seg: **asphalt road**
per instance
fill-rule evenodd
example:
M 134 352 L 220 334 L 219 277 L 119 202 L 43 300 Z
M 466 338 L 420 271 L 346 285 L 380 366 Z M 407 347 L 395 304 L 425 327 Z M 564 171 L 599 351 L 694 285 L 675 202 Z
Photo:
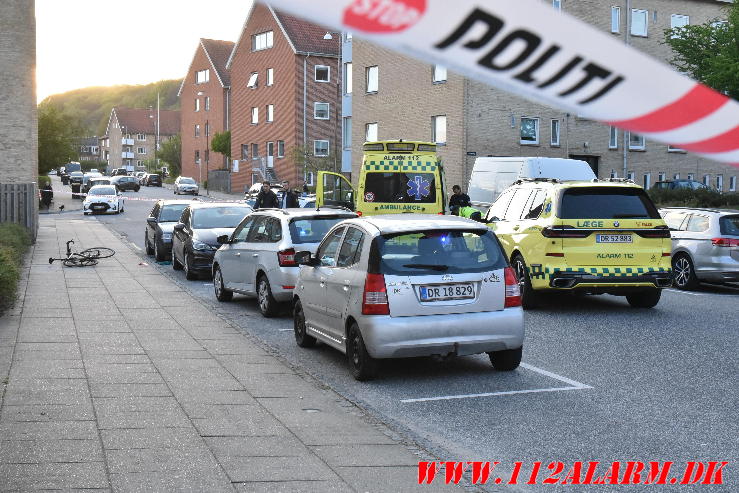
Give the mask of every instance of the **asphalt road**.
M 550 461 L 564 461 L 563 479 L 572 461 L 674 461 L 673 472 L 689 461 L 730 461 L 723 471 L 725 486 L 711 487 L 711 491 L 739 491 L 739 430 L 737 384 L 739 377 L 739 288 L 706 286 L 693 293 L 666 290 L 658 307 L 650 310 L 632 310 L 624 299 L 610 296 L 554 297 L 540 310 L 527 312 L 524 365 L 513 373 L 494 372 L 486 357 L 479 356 L 440 361 L 429 358 L 385 362 L 381 378 L 367 384 L 352 380 L 343 356 L 325 345 L 310 349 L 297 348 L 293 338 L 291 317 L 287 312 L 277 318 L 265 319 L 259 314 L 255 301 L 237 295 L 231 303 L 217 303 L 209 279 L 189 282 L 169 265 L 159 265 L 162 271 L 175 279 L 214 310 L 276 350 L 281 355 L 445 460 L 501 461 L 500 470 L 507 478 L 515 461 L 523 461 L 520 483 L 527 481 L 534 461 L 543 461 L 538 483 L 548 476 Z M 142 188 L 141 192 L 125 194 L 141 200 L 127 200 L 124 215 L 87 217 L 102 222 L 131 241 L 142 255 L 144 223 L 155 198 L 174 198 L 170 189 Z M 565 491 L 573 486 L 489 486 L 488 491 Z M 651 486 L 659 491 L 677 491 L 678 486 Z M 600 491 L 613 491 L 616 486 L 601 486 Z

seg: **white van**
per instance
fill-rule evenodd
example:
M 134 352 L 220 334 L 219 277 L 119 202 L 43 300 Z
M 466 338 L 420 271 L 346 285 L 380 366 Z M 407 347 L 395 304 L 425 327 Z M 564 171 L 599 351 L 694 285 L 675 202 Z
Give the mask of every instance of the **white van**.
M 535 157 L 478 157 L 475 162 L 470 179 L 467 192 L 474 207 L 481 208 L 490 206 L 501 192 L 510 186 L 517 180 L 521 178 L 555 178 L 563 181 L 568 180 L 591 180 L 597 178 L 587 162 L 580 160 L 557 158 Z

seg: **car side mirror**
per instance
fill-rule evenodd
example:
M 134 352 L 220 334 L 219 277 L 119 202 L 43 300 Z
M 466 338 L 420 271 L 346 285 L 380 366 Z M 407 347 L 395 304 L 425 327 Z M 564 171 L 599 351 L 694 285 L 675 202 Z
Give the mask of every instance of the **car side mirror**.
M 300 251 L 295 254 L 294 259 L 295 257 L 295 262 L 299 265 L 314 266 L 318 266 L 318 259 L 311 256 L 311 252 L 307 251 Z
M 496 217 L 498 216 L 493 216 L 486 221 L 489 222 L 496 222 L 500 221 L 500 218 Z
M 183 231 L 185 227 L 186 226 L 182 223 L 177 223 L 174 227 L 173 229 L 176 231 Z
M 147 223 L 153 226 L 157 224 L 157 219 L 154 217 L 148 217 L 147 219 Z
M 217 237 L 216 240 L 219 244 L 226 244 L 230 243 L 230 240 L 228 235 L 221 235 Z

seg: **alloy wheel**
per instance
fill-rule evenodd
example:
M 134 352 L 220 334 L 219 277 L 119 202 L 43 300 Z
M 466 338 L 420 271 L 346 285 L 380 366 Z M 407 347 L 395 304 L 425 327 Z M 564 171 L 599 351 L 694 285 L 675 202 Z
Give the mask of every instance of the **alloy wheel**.
M 261 309 L 265 313 L 268 309 L 269 302 L 268 299 L 268 291 L 267 284 L 263 278 L 259 280 L 258 293 L 258 301 Z
M 214 288 L 217 299 L 221 297 L 222 285 L 222 275 L 220 269 L 217 269 L 215 273 L 213 281 L 214 283 Z
M 675 261 L 674 266 L 674 280 L 678 287 L 683 287 L 687 285 L 689 281 L 690 277 L 690 269 L 691 269 L 689 261 L 685 257 L 681 257 Z

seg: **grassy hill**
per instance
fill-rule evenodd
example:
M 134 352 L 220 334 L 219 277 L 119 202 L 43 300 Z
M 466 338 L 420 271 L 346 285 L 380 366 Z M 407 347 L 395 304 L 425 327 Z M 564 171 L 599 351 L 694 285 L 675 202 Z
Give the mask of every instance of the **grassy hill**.
M 157 92 L 160 96 L 160 109 L 179 109 L 179 101 L 177 93 L 182 80 L 163 80 L 145 85 L 122 85 L 106 87 L 88 87 L 50 96 L 44 99 L 40 104 L 52 103 L 79 122 L 88 135 L 104 135 L 111 109 L 115 106 L 138 108 L 156 107 Z

